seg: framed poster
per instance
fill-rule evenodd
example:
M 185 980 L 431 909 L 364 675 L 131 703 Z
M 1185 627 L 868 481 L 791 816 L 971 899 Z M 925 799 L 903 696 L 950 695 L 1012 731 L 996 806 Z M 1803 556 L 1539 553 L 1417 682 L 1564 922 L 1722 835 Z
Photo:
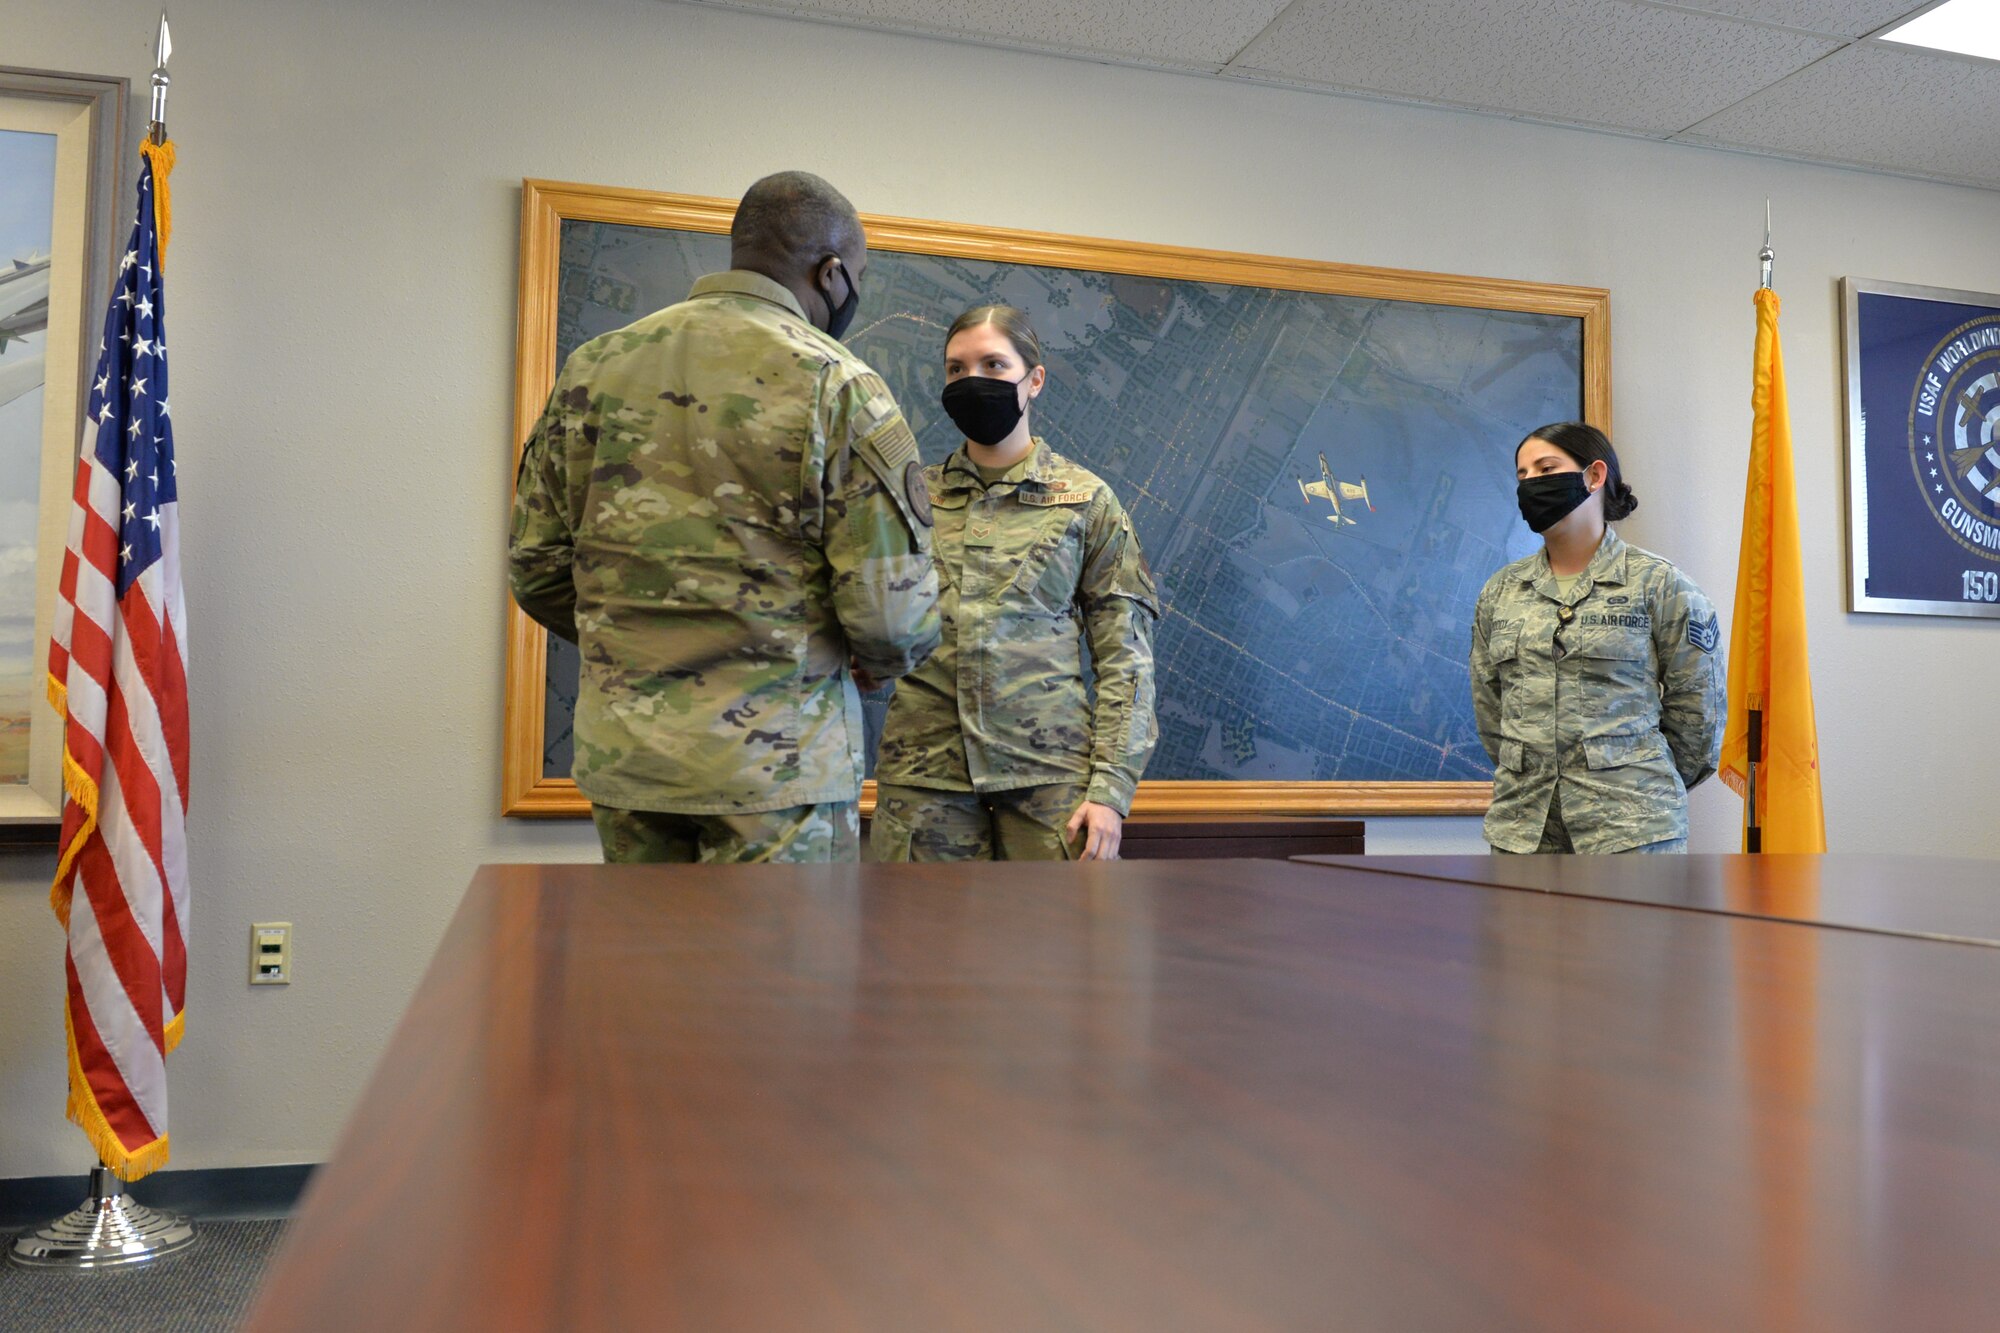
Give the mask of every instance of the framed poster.
M 93 363 L 113 265 L 111 210 L 116 193 L 126 100 L 126 81 L 0 67 L 0 829 L 13 830 L 0 841 L 52 836 L 61 811 L 61 721 L 48 705 L 45 686 L 48 644 L 68 527 L 70 493 L 87 385 L 84 370 Z
M 1850 610 L 1897 614 L 2000 617 L 2000 332 L 2000 295 L 1847 278 L 1843 280 L 1845 364 L 1848 393 L 1846 416 Z
M 1160 740 L 1133 808 L 1140 813 L 1475 813 L 1490 800 L 1490 769 L 1473 727 L 1466 662 L 1473 602 L 1488 576 L 1537 544 L 1518 518 L 1512 450 L 1534 426 L 1578 417 L 1609 426 L 1608 293 L 1595 289 L 1437 275 L 864 215 L 872 256 L 849 344 L 888 381 L 932 463 L 960 442 L 939 405 L 943 331 L 964 308 L 994 299 L 1024 308 L 1044 343 L 1050 379 L 1036 406 L 1037 434 L 1109 481 L 1131 515 L 1161 587 L 1164 612 L 1155 632 Z M 726 268 L 732 201 L 533 181 L 524 182 L 514 453 L 532 430 L 563 359 L 581 343 L 685 297 L 695 277 Z M 567 776 L 577 658 L 510 604 L 502 810 L 513 815 L 584 815 L 589 807 Z M 867 700 L 872 734 L 887 699 Z

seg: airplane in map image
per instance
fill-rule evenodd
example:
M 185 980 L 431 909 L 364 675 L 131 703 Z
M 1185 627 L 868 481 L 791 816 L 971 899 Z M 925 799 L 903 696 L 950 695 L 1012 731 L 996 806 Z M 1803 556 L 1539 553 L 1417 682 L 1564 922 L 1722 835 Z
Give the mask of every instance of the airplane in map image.
M 1365 477 L 1354 483 L 1337 480 L 1332 474 L 1324 452 L 1318 454 L 1322 477 L 1320 481 L 1308 483 L 1301 478 L 1298 483 L 1308 508 L 1314 495 L 1329 500 L 1334 512 L 1327 519 L 1336 525 L 1355 525 L 1358 521 L 1344 513 L 1343 502 L 1361 501 L 1370 513 L 1374 512 Z

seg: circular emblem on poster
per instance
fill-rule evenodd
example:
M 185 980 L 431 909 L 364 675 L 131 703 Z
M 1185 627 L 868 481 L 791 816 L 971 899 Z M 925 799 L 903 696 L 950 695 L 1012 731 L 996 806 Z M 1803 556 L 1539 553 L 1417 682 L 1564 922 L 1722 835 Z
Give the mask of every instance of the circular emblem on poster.
M 1911 457 L 1918 488 L 1931 512 L 1959 545 L 1991 562 L 2000 563 L 2000 315 L 1986 315 L 1955 328 L 1928 354 L 1913 397 L 1911 413 Z

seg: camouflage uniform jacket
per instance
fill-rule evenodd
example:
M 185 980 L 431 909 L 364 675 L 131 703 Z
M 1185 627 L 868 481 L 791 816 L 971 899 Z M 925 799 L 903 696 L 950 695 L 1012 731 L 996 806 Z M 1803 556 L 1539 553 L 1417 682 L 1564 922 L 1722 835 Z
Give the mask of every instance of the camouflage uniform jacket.
M 988 486 L 962 448 L 926 473 L 935 520 L 944 636 L 938 652 L 897 686 L 884 726 L 876 773 L 884 783 L 944 790 L 989 792 L 1056 783 L 1085 784 L 1086 798 L 1126 813 L 1155 740 L 1152 624 L 1159 612 L 1154 584 L 1129 519 L 1106 482 L 1036 440 L 1032 453 Z M 1082 641 L 1089 640 L 1095 699 L 1083 676 Z
M 578 641 L 583 662 L 575 716 L 575 781 L 596 805 L 691 814 L 744 813 L 857 798 L 864 754 L 862 713 L 847 661 L 883 677 L 904 674 L 931 651 L 941 635 L 925 493 L 913 435 L 882 379 L 840 344 L 810 325 L 790 291 L 755 273 L 732 271 L 698 280 L 689 299 L 587 343 L 570 357 L 520 460 L 510 540 L 511 587 L 523 610 L 556 634 Z
M 1489 844 L 1510 852 L 1533 852 L 1540 843 L 1552 796 L 1560 786 L 1561 811 L 1577 852 L 1612 852 L 1687 835 L 1686 791 L 1716 772 L 1723 732 L 1725 696 L 1718 618 L 1706 596 L 1668 560 L 1627 544 L 1608 528 L 1596 553 L 1563 602 L 1544 549 L 1497 572 L 1479 595 L 1474 617 L 1470 669 L 1476 727 L 1495 768 L 1495 792 L 1484 826 Z

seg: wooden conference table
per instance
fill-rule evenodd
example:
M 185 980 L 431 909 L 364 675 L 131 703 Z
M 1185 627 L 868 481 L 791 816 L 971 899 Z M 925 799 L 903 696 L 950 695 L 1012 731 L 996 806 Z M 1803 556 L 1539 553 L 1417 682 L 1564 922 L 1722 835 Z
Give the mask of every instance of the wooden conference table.
M 1305 854 L 1288 858 L 1308 864 L 1518 890 L 1604 899 L 1663 908 L 1708 912 L 1971 943 L 2000 944 L 2000 861 L 1873 855 L 1735 855 L 1701 854 L 1662 856 L 1368 856 Z
M 479 872 L 328 1165 L 316 1175 L 249 1322 L 252 1329 L 1140 1330 L 1990 1329 L 2000 1313 L 2000 948 L 1327 866 L 1241 860 L 1058 865 L 679 868 L 493 866 Z

